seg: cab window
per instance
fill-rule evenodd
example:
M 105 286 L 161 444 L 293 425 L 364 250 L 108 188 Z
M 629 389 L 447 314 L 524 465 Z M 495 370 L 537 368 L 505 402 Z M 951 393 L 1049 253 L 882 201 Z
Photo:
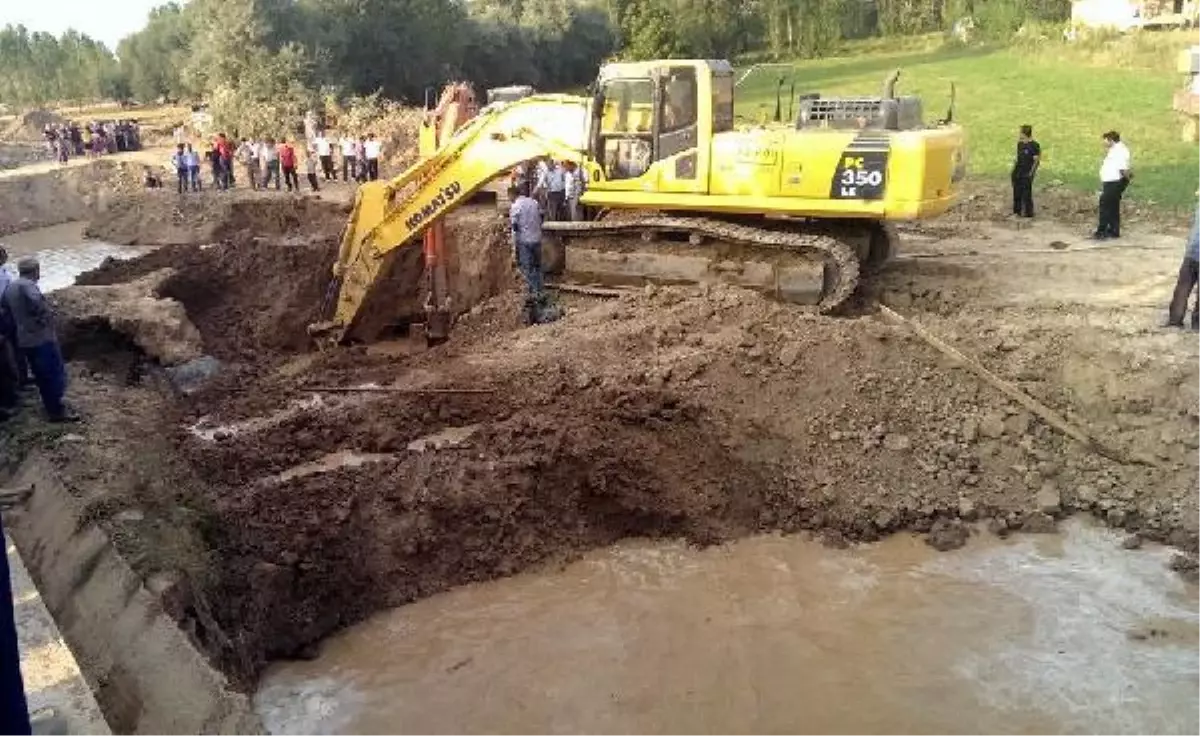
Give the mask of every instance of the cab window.
M 662 109 L 662 132 L 667 133 L 679 130 L 695 124 L 697 120 L 697 101 L 696 78 L 694 69 L 685 67 L 671 70 L 663 84 Z
M 603 84 L 600 100 L 602 106 L 598 113 L 600 120 L 596 144 L 598 157 L 604 168 L 606 177 L 613 180 L 636 178 L 645 173 L 651 162 L 653 146 L 653 82 L 647 78 L 609 80 Z

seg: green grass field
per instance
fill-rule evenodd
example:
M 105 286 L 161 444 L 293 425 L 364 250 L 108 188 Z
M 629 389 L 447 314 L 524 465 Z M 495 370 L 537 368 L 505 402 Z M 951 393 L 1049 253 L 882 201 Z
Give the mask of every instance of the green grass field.
M 1146 204 L 1181 211 L 1194 209 L 1200 169 L 1197 146 L 1180 140 L 1181 120 L 1171 108 L 1173 93 L 1183 82 L 1173 69 L 1173 58 L 1195 37 L 1187 34 L 1155 34 L 1157 38 L 1116 41 L 1108 52 L 1092 47 L 1069 48 L 1055 42 L 1031 48 L 950 48 L 938 44 L 889 52 L 870 47 L 847 49 L 852 55 L 795 64 L 796 92 L 820 92 L 824 94 L 878 94 L 885 75 L 897 66 L 903 70 L 899 93 L 921 95 L 928 121 L 944 116 L 951 82 L 957 86 L 956 120 L 967 130 L 971 176 L 1006 181 L 1011 167 L 1018 125 L 1031 123 L 1044 152 L 1038 186 L 1057 182 L 1082 192 L 1096 191 L 1102 150 L 1101 134 L 1116 128 L 1132 150 L 1136 177 L 1128 195 Z M 771 68 L 753 72 L 737 89 L 738 115 L 757 120 L 761 107 L 774 114 L 776 79 L 787 69 Z

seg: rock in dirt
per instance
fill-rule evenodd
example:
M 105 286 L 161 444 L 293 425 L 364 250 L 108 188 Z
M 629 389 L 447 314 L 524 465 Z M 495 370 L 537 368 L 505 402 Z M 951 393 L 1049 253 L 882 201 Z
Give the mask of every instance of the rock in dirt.
M 1041 513 L 1051 516 L 1056 516 L 1062 511 L 1062 501 L 1060 492 L 1055 484 L 1047 482 L 1042 484 L 1036 498 L 1036 506 Z
M 802 348 L 798 344 L 790 343 L 783 347 L 780 351 L 778 359 L 780 364 L 785 367 L 790 367 L 794 365 L 798 359 Z
M 1196 556 L 1181 553 L 1173 556 L 1170 562 L 1170 568 L 1191 582 L 1197 582 L 1200 577 L 1200 561 Z
M 1056 522 L 1053 516 L 1040 512 L 1026 515 L 1021 524 L 1021 531 L 1028 533 L 1054 533 L 1056 530 Z
M 907 435 L 891 433 L 885 436 L 882 441 L 882 444 L 885 449 L 895 452 L 901 452 L 909 450 L 912 446 L 912 441 Z
M 173 269 L 161 269 L 128 283 L 105 286 L 73 286 L 55 292 L 51 297 L 63 320 L 70 325 L 83 328 L 98 324 L 106 325 L 116 332 L 126 335 L 145 353 L 165 365 L 177 365 L 200 357 L 204 351 L 200 333 L 190 320 L 182 304 L 172 299 L 160 298 L 157 293 L 162 284 L 176 273 Z
M 1096 488 L 1090 485 L 1085 484 L 1077 487 L 1075 491 L 1076 502 L 1078 507 L 1082 510 L 1087 510 L 1092 508 L 1097 502 L 1099 496 Z
M 1122 543 L 1122 547 L 1127 550 L 1133 550 L 1140 549 L 1143 545 L 1143 538 L 1138 534 L 1131 534 L 1124 539 Z
M 978 427 L 979 434 L 985 438 L 994 439 L 1000 438 L 1004 434 L 1005 428 L 1005 415 L 1001 412 L 993 412 L 984 416 L 980 421 Z
M 925 539 L 926 544 L 939 551 L 947 551 L 963 547 L 969 538 L 969 529 L 961 522 L 957 520 L 939 518 L 933 525 Z
M 185 395 L 190 395 L 203 386 L 205 382 L 217 375 L 221 369 L 221 363 L 211 356 L 205 355 L 182 364 L 168 368 L 165 372 L 172 386 L 181 393 Z
M 961 497 L 958 502 L 958 516 L 965 521 L 974 521 L 977 517 L 977 508 L 975 502 L 971 499 L 967 497 Z

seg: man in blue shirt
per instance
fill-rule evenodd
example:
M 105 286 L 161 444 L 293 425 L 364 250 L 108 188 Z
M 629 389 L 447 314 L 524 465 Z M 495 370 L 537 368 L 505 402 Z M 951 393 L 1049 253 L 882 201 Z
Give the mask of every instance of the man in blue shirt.
M 523 182 L 516 187 L 516 197 L 510 208 L 510 223 L 513 234 L 518 267 L 526 283 L 527 293 L 525 304 L 525 324 L 555 321 L 560 314 L 548 306 L 544 291 L 544 282 L 541 258 L 542 218 L 538 203 L 530 195 L 530 188 L 527 182 Z
M 1174 327 L 1184 327 L 1183 320 L 1187 310 L 1187 303 L 1200 278 L 1200 206 L 1196 212 L 1188 239 L 1173 296 L 1170 305 L 1167 326 Z M 1190 325 L 1193 330 L 1200 329 L 1200 302 L 1193 306 Z

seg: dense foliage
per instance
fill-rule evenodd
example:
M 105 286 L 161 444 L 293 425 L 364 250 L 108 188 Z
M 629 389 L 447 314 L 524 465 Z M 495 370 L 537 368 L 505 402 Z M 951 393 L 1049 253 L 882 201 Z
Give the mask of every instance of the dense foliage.
M 522 83 L 548 90 L 585 85 L 605 58 L 735 57 L 746 52 L 777 58 L 824 55 L 841 39 L 876 35 L 921 33 L 950 27 L 957 20 L 972 15 L 978 30 L 997 36 L 1009 34 L 1028 19 L 1061 20 L 1068 14 L 1069 0 L 191 0 L 185 4 L 168 3 L 151 12 L 146 27 L 120 42 L 115 52 L 74 30 L 58 37 L 11 26 L 0 31 L 0 102 L 18 105 L 131 97 L 141 101 L 185 99 L 208 101 L 217 119 L 237 119 L 251 130 L 269 126 L 324 97 L 381 93 L 386 97 L 419 102 L 429 89 L 453 78 L 468 79 L 483 87 Z

